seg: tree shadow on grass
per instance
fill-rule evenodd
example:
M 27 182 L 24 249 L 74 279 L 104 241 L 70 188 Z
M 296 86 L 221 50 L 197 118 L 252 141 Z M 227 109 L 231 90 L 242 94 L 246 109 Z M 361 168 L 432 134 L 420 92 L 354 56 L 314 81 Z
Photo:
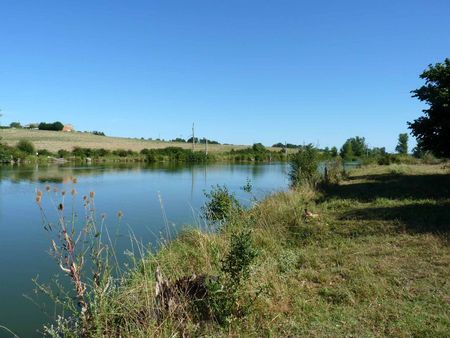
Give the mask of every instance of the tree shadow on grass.
M 381 175 L 372 175 L 360 176 L 350 179 L 350 181 L 358 179 L 364 182 L 329 186 L 324 188 L 326 195 L 325 199 L 336 198 L 357 200 L 361 202 L 369 202 L 378 198 L 397 199 L 428 199 L 441 200 L 450 198 L 450 174 L 411 175 L 391 174 L 383 174 Z
M 403 230 L 422 233 L 424 232 L 441 233 L 450 234 L 450 201 L 441 201 L 439 202 L 418 202 L 405 205 L 388 207 L 371 207 L 351 210 L 341 215 L 340 220 L 379 220 L 398 221 Z

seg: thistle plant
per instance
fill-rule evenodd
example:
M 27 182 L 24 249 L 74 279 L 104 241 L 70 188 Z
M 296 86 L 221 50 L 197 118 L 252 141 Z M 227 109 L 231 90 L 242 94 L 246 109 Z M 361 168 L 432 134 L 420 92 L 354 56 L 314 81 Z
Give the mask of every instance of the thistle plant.
M 97 219 L 95 205 L 95 195 L 93 191 L 82 197 L 84 216 L 79 219 L 76 209 L 77 192 L 74 186 L 71 191 L 71 202 L 66 201 L 67 194 L 65 190 L 60 190 L 56 187 L 46 186 L 45 191 L 36 190 L 36 202 L 41 213 L 43 225 L 48 234 L 51 245 L 50 253 L 55 259 L 59 267 L 69 278 L 73 287 L 75 304 L 68 304 L 68 300 L 56 301 L 72 311 L 72 316 L 78 319 L 79 335 L 86 336 L 92 330 L 94 323 L 90 305 L 93 301 L 98 302 L 98 297 L 103 297 L 110 286 L 109 247 L 102 242 L 101 234 L 104 226 L 105 216 L 101 216 L 100 228 Z M 56 219 L 48 216 L 47 205 L 55 211 Z M 50 296 L 54 293 L 49 288 L 39 287 Z M 75 185 L 78 181 L 74 177 L 71 183 Z

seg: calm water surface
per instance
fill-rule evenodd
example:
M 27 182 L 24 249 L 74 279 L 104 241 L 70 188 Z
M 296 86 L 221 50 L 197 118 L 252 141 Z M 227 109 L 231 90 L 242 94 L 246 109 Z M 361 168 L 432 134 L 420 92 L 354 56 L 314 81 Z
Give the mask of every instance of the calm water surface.
M 288 185 L 286 164 L 242 165 L 221 164 L 217 165 L 182 167 L 130 165 L 102 166 L 68 166 L 22 167 L 0 166 L 0 324 L 7 327 L 22 337 L 39 337 L 37 330 L 41 328 L 43 323 L 50 322 L 54 314 L 54 310 L 48 302 L 46 306 L 45 297 L 34 294 L 34 285 L 31 279 L 37 276 L 42 283 L 49 282 L 55 274 L 59 272 L 54 260 L 48 254 L 49 242 L 47 234 L 43 229 L 39 210 L 35 202 L 35 189 L 44 190 L 47 185 L 69 191 L 73 188 L 70 178 L 75 176 L 78 181 L 75 187 L 78 192 L 78 201 L 84 195 L 94 190 L 97 213 L 106 213 L 108 228 L 116 230 L 126 239 L 131 230 L 138 239 L 148 243 L 156 243 L 161 234 L 166 232 L 165 224 L 169 224 L 173 234 L 184 226 L 191 224 L 201 225 L 199 218 L 199 210 L 205 200 L 203 192 L 215 184 L 226 185 L 243 203 L 249 203 L 251 196 L 239 189 L 246 183 L 247 178 L 251 180 L 256 197 L 260 198 L 271 192 L 286 189 Z M 118 248 L 119 253 L 123 253 L 130 242 L 123 240 Z M 122 211 L 124 216 L 118 229 L 117 211 Z M 7 332 L 0 329 L 0 337 L 8 337 Z M 48 196 L 44 196 L 44 205 L 49 206 Z

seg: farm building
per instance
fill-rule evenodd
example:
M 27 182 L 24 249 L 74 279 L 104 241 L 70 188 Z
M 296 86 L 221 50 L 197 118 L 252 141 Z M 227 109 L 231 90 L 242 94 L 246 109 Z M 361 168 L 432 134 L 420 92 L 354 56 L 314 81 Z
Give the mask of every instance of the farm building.
M 64 132 L 72 132 L 74 131 L 74 127 L 70 124 L 65 124 L 62 130 Z

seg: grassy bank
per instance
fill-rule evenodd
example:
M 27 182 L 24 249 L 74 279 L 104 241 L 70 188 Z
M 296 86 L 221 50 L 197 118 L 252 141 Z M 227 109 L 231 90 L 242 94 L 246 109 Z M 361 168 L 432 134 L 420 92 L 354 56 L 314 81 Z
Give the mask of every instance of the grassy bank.
M 306 189 L 278 193 L 258 202 L 249 210 L 234 210 L 216 233 L 204 233 L 194 228 L 183 232 L 174 240 L 164 244 L 156 253 L 145 253 L 144 258 L 136 262 L 137 268 L 132 270 L 114 287 L 93 297 L 89 306 L 92 315 L 90 336 L 172 336 L 176 334 L 220 336 L 389 336 L 396 337 L 419 336 L 446 337 L 450 332 L 450 175 L 448 167 L 438 166 L 391 165 L 382 167 L 376 166 L 355 170 L 341 183 L 325 187 L 319 192 Z M 258 254 L 251 263 L 248 276 L 243 277 L 236 292 L 227 296 L 232 300 L 232 311 L 225 316 L 226 320 L 219 323 L 215 317 L 202 321 L 188 303 L 181 303 L 182 315 L 175 311 L 158 322 L 155 317 L 155 271 L 158 266 L 169 280 L 174 281 L 184 276 L 198 275 L 221 276 L 233 250 L 230 245 L 236 244 L 236 234 L 245 234 L 248 230 L 252 235 L 248 242 L 236 247 L 241 256 L 245 256 L 247 244 Z M 209 297 L 216 297 L 210 288 Z M 312 216 L 305 215 L 306 208 Z

